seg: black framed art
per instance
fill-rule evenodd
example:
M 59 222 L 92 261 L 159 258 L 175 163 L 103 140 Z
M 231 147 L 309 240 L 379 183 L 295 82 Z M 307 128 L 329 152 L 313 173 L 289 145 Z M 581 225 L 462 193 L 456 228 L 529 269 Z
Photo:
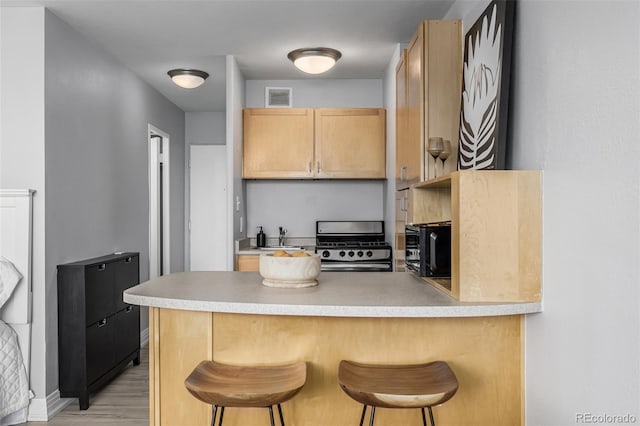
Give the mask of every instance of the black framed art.
M 507 0 L 493 0 L 466 34 L 464 41 L 463 82 L 461 104 L 461 114 L 458 150 L 458 169 L 504 169 L 506 161 L 509 102 L 509 92 L 514 25 L 515 1 Z

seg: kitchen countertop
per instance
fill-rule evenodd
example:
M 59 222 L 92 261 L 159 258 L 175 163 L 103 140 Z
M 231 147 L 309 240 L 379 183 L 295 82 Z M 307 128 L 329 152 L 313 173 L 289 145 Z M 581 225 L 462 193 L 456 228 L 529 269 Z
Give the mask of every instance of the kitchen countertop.
M 319 285 L 314 287 L 291 289 L 275 288 L 262 285 L 262 277 L 256 272 L 219 272 L 207 271 L 175 273 L 148 281 L 124 291 L 124 301 L 130 304 L 153 307 L 184 310 L 248 314 L 343 317 L 474 317 L 529 314 L 543 311 L 541 302 L 512 303 L 508 302 L 488 303 L 459 302 L 410 273 L 400 272 L 381 273 L 377 272 L 322 272 L 318 278 Z

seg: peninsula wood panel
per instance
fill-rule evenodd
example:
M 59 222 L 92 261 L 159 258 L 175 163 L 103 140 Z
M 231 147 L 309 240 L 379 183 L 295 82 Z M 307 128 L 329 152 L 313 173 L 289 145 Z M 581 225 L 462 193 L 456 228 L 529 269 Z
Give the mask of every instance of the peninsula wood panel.
M 413 363 L 441 360 L 447 361 L 455 372 L 460 385 L 458 392 L 450 401 L 434 409 L 436 422 L 443 425 L 510 426 L 523 425 L 522 338 L 522 316 L 466 318 L 355 318 L 276 316 L 173 311 L 153 308 L 160 313 L 160 332 L 151 334 L 153 339 L 160 339 L 160 352 L 177 350 L 178 354 L 160 357 L 164 368 L 151 368 L 151 374 L 159 375 L 159 384 L 151 386 L 151 400 L 158 399 L 154 392 L 161 388 L 159 417 L 151 425 L 208 425 L 210 407 L 185 392 L 182 384 L 196 358 L 207 359 L 238 365 L 266 365 L 305 361 L 308 368 L 307 382 L 299 394 L 282 406 L 287 424 L 299 426 L 328 426 L 357 424 L 362 408 L 339 389 L 337 378 L 338 363 L 342 359 L 375 363 Z M 230 408 L 225 410 L 224 421 L 227 426 L 268 424 L 268 410 L 255 408 L 245 409 Z M 376 426 L 396 426 L 400 424 L 420 424 L 420 410 L 378 409 L 376 415 Z M 192 325 L 186 339 L 179 335 L 187 324 Z M 203 354 L 212 347 L 214 352 L 207 357 Z M 166 390 L 167 386 L 178 389 Z
M 377 179 L 386 177 L 386 143 L 385 110 L 369 108 L 317 108 L 315 112 L 315 170 L 317 178 L 364 178 Z
M 184 381 L 201 360 L 212 358 L 212 313 L 202 312 L 150 308 L 150 345 L 153 349 L 150 353 L 150 424 L 156 426 L 199 425 L 211 424 L 211 409 L 193 397 L 185 388 Z
M 313 109 L 295 108 L 280 109 L 276 108 L 248 108 L 243 111 L 243 178 L 304 178 L 313 176 L 312 170 L 314 154 L 314 120 Z

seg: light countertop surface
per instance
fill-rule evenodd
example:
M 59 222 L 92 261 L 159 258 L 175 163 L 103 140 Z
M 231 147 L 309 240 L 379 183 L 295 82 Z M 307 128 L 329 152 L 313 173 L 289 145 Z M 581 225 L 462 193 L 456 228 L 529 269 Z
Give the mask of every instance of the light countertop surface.
M 124 291 L 124 302 L 136 305 L 183 310 L 249 314 L 342 317 L 472 317 L 529 314 L 543 311 L 541 302 L 511 303 L 507 302 L 491 303 L 469 303 L 456 300 L 410 273 L 400 272 L 329 272 L 323 271 L 318 278 L 319 286 L 304 288 L 275 288 L 262 285 L 262 277 L 256 272 L 184 272 L 171 274 L 148 281 Z

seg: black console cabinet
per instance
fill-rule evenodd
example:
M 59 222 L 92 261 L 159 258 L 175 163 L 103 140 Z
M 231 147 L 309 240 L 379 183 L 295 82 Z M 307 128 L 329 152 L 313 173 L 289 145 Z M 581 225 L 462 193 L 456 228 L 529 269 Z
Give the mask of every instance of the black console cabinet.
M 89 406 L 89 395 L 99 389 L 117 375 L 132 360 L 135 366 L 140 364 L 140 314 L 138 306 L 129 305 L 123 302 L 123 291 L 139 283 L 139 253 L 131 253 L 115 254 L 61 265 L 57 266 L 58 306 L 59 389 L 61 397 L 78 397 L 80 409 L 85 411 Z

